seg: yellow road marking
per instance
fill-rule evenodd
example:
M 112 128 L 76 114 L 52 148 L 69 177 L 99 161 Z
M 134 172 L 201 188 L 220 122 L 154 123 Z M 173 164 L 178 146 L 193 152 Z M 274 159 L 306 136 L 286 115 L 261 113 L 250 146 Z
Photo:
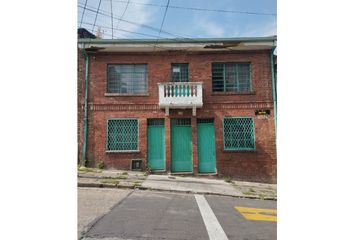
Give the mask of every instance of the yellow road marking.
M 277 210 L 275 209 L 270 209 L 252 208 L 235 206 L 234 208 L 238 211 L 248 220 L 267 221 L 277 221 Z

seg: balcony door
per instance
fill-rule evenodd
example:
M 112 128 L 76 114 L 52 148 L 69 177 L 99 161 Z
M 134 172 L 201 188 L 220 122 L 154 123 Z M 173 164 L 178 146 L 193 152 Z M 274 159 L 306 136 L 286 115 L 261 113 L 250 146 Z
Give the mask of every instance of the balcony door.
M 190 92 L 188 85 L 184 85 L 183 82 L 189 82 L 189 68 L 188 63 L 173 63 L 175 64 L 171 64 L 171 81 L 177 83 L 175 84 L 177 85 L 173 86 L 173 90 L 174 96 L 178 96 L 180 97 L 185 96 L 189 96 Z
M 173 63 L 175 64 L 171 64 L 171 81 L 174 82 L 189 82 L 189 67 L 188 63 Z

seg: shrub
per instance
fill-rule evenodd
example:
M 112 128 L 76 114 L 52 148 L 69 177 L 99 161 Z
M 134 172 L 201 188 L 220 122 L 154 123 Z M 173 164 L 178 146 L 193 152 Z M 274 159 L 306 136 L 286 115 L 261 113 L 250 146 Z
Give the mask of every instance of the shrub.
M 97 168 L 102 169 L 104 169 L 105 165 L 104 167 L 104 163 L 105 162 L 102 161 L 98 162 L 97 167 Z

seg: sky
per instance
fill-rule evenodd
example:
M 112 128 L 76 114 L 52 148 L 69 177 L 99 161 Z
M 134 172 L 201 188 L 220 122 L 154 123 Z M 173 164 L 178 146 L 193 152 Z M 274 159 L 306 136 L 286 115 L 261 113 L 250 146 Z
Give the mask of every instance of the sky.
M 99 11 L 96 19 L 96 12 L 98 8 L 100 0 L 78 0 L 77 15 L 77 26 L 85 28 L 93 33 L 97 33 L 98 26 L 103 32 L 102 38 L 108 39 L 131 38 L 204 38 L 249 37 L 258 37 L 276 35 L 277 21 L 276 0 L 170 0 L 161 32 L 160 29 L 165 13 L 168 0 L 101 0 Z M 111 1 L 112 1 L 113 23 L 113 38 L 112 35 Z M 194 10 L 189 8 L 217 10 L 221 11 Z M 86 10 L 84 7 L 86 2 Z M 226 12 L 222 10 L 231 11 Z

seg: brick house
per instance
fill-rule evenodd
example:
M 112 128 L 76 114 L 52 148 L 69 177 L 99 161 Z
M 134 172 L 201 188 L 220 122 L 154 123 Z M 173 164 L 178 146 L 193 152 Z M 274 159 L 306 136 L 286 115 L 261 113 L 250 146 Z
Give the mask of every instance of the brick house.
M 131 169 L 148 168 L 156 172 L 192 174 L 197 175 L 228 175 L 238 180 L 266 182 L 276 183 L 276 115 L 275 82 L 273 58 L 273 52 L 276 45 L 276 37 L 255 38 L 199 39 L 170 39 L 166 40 L 140 39 L 122 39 L 118 40 L 96 39 L 78 39 L 78 147 L 79 159 L 85 160 L 92 166 L 102 161 L 106 168 Z

